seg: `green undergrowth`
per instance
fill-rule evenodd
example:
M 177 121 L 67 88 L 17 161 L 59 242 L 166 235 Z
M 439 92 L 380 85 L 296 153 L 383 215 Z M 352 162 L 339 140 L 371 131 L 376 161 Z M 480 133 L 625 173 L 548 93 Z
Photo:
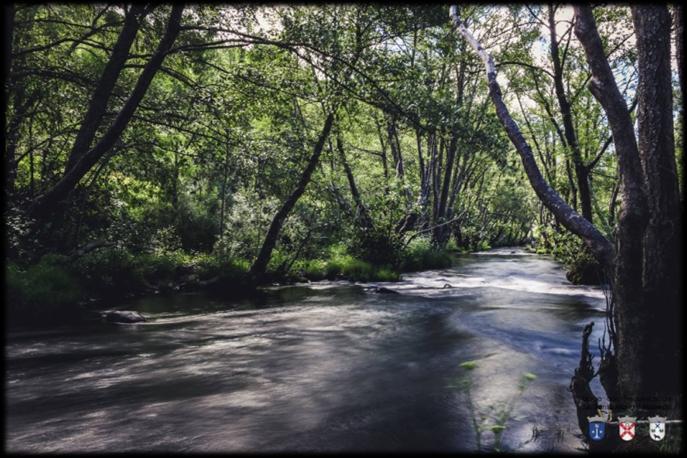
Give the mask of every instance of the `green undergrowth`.
M 229 296 L 255 289 L 249 274 L 250 260 L 214 254 L 193 254 L 181 251 L 168 251 L 152 253 L 136 253 L 120 248 L 102 248 L 75 258 L 54 254 L 45 255 L 36 263 L 28 265 L 17 261 L 6 264 L 7 297 L 11 314 L 32 318 L 39 316 L 48 317 L 52 314 L 63 314 L 91 301 L 114 300 L 149 293 L 171 293 L 189 288 L 202 289 Z M 297 281 L 341 280 L 360 281 L 399 281 L 401 272 L 449 267 L 452 261 L 447 252 L 434 249 L 425 240 L 419 240 L 404 249 L 397 265 L 376 265 L 351 255 L 343 245 L 332 246 L 318 259 L 292 259 L 287 255 L 276 251 L 269 265 L 264 281 L 285 283 Z

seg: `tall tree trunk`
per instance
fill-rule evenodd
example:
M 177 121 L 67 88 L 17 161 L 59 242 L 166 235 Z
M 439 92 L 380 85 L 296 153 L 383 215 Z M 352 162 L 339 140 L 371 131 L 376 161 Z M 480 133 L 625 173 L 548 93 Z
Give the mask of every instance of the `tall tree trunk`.
M 586 5 L 575 5 L 575 34 L 583 46 L 592 74 L 589 89 L 602 106 L 607 116 L 612 132 L 618 159 L 622 201 L 617 224 L 617 253 L 615 264 L 613 291 L 615 331 L 615 354 L 618 375 L 617 386 L 617 399 L 610 401 L 626 405 L 639 397 L 646 382 L 645 377 L 653 375 L 643 373 L 640 355 L 644 354 L 647 336 L 642 320 L 645 303 L 642 284 L 643 248 L 642 242 L 647 218 L 647 206 L 643 183 L 644 179 L 630 113 L 623 97 L 618 88 L 603 49 L 591 8 Z M 613 392 L 614 387 L 605 387 L 608 391 Z
M 22 124 L 34 99 L 26 100 L 26 89 L 24 81 L 15 82 L 14 91 L 10 91 L 12 102 L 13 112 L 11 117 L 7 120 L 5 146 L 5 173 L 6 175 L 5 188 L 6 193 L 9 197 L 14 191 L 17 169 L 16 150 L 20 135 Z
M 574 210 L 577 211 L 578 207 L 577 202 L 577 189 L 573 175 L 572 170 L 569 159 L 566 157 L 564 160 L 567 178 L 568 178 L 569 189 L 568 192 L 565 192 L 566 200 L 570 202 Z
M 103 137 L 72 166 L 53 187 L 36 199 L 32 206 L 32 213 L 41 219 L 45 218 L 55 211 L 58 204 L 66 198 L 88 172 L 114 145 L 128 124 L 147 90 L 153 78 L 161 66 L 164 59 L 180 32 L 180 22 L 183 11 L 183 4 L 176 4 L 172 9 L 164 34 L 156 50 L 143 69 L 130 96 Z
M 66 164 L 65 171 L 69 171 L 88 150 L 100 125 L 113 89 L 129 55 L 129 51 L 138 31 L 144 8 L 142 4 L 134 4 L 126 14 L 124 25 L 120 33 L 89 102 L 88 108 L 73 144 Z
M 405 168 L 404 163 L 397 126 L 397 121 L 395 117 L 390 117 L 387 124 L 388 141 L 394 160 L 396 175 L 400 182 L 402 187 L 406 202 L 406 207 L 409 208 L 412 206 L 412 193 L 409 187 L 406 187 L 405 182 Z
M 223 242 L 225 225 L 226 193 L 227 184 L 228 180 L 228 173 L 231 149 L 230 144 L 228 133 L 225 145 L 225 158 L 223 170 L 223 176 L 221 190 L 220 210 L 219 231 L 219 238 L 220 242 Z M 221 247 L 224 247 L 223 243 Z
M 3 21 L 4 30 L 3 34 L 4 46 L 4 59 L 3 63 L 4 81 L 5 85 L 4 90 L 4 94 L 3 113 L 7 113 L 7 106 L 10 76 L 12 64 L 12 58 L 14 30 L 15 16 L 15 8 L 13 3 L 8 2 L 8 3 L 3 4 L 3 12 L 4 16 Z
M 356 218 L 358 221 L 361 228 L 366 231 L 370 231 L 375 227 L 366 207 L 363 202 L 355 181 L 354 177 L 346 157 L 342 139 L 339 133 L 336 139 L 336 144 L 339 154 L 354 202 L 356 206 Z
M 679 393 L 681 384 L 675 372 L 681 361 L 680 317 L 681 307 L 680 297 L 681 225 L 680 196 L 675 158 L 671 75 L 670 38 L 671 17 L 666 5 L 632 6 L 632 15 L 637 39 L 639 84 L 637 89 L 638 101 L 638 143 L 641 162 L 646 180 L 646 188 L 649 207 L 649 219 L 644 240 L 644 259 L 643 286 L 645 299 L 641 314 L 634 320 L 639 320 L 635 334 L 643 329 L 649 339 L 643 347 L 640 353 L 642 374 L 646 374 L 641 394 L 667 399 Z
M 12 54 L 15 49 L 21 49 L 29 38 L 28 33 L 30 26 L 15 28 L 15 19 L 16 13 L 14 4 L 4 4 L 4 23 L 6 28 L 4 32 L 5 46 L 6 53 L 4 62 L 5 68 L 3 111 L 6 122 L 5 157 L 5 177 L 4 188 L 7 197 L 11 196 L 14 192 L 18 164 L 16 154 L 17 147 L 23 123 L 29 110 L 38 97 L 36 92 L 27 92 L 25 77 L 16 77 L 12 75 L 22 71 L 24 63 L 24 58 L 12 59 Z M 23 15 L 23 22 L 31 24 L 38 8 L 30 7 L 28 14 Z M 12 115 L 10 116 L 8 103 L 11 99 Z
M 422 151 L 422 134 L 420 129 L 416 126 L 415 130 L 418 159 L 418 171 L 420 179 L 420 189 L 414 206 L 410 208 L 394 227 L 395 233 L 400 235 L 412 229 L 416 226 L 422 212 L 423 205 L 426 205 L 426 200 L 427 194 L 425 194 L 427 178 L 427 169 Z
M 582 214 L 589 222 L 593 222 L 591 196 L 589 181 L 589 172 L 584 164 L 578 142 L 573 120 L 572 110 L 566 94 L 563 79 L 563 63 L 560 58 L 556 32 L 555 11 L 552 4 L 549 4 L 550 51 L 553 64 L 554 87 L 563 121 L 564 135 L 566 145 L 571 154 L 577 181 L 577 188 L 579 192 L 580 205 Z
M 683 50 L 684 42 L 684 9 L 682 4 L 677 4 L 675 7 L 675 32 L 676 54 L 677 68 L 679 80 L 681 95 L 684 100 L 685 96 L 684 67 L 683 69 L 684 61 L 684 48 Z M 684 113 L 684 106 L 681 111 Z
M 449 143 L 446 154 L 446 164 L 444 170 L 443 178 L 441 181 L 441 189 L 439 195 L 439 201 L 437 207 L 437 212 L 434 223 L 436 227 L 432 234 L 432 241 L 435 246 L 443 248 L 447 243 L 450 232 L 450 228 L 446 225 L 438 226 L 446 220 L 447 212 L 447 206 L 451 184 L 451 178 L 453 174 L 454 164 L 458 143 L 458 133 L 455 126 L 451 133 L 451 137 Z
M 313 153 L 310 158 L 298 182 L 296 187 L 283 204 L 273 218 L 257 258 L 252 265 L 250 271 L 251 276 L 257 281 L 260 281 L 264 275 L 273 250 L 276 244 L 279 234 L 284 223 L 290 212 L 304 192 L 319 161 L 320 156 L 332 126 L 334 118 L 334 114 L 330 113 L 327 117 L 320 135 L 314 147 Z

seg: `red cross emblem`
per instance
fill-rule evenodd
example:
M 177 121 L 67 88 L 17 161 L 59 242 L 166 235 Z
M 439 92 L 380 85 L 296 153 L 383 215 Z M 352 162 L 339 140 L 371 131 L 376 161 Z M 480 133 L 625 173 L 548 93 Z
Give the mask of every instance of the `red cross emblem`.
M 635 418 L 628 417 L 618 418 L 619 422 L 619 434 L 621 439 L 625 441 L 631 441 L 635 436 L 635 431 L 636 423 Z

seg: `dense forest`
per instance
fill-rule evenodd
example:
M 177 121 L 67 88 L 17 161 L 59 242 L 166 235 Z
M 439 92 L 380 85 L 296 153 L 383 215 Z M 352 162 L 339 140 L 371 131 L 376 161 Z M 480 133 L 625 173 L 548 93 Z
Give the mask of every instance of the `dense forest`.
M 4 207 L 8 319 L 21 323 L 69 317 L 102 298 L 203 289 L 225 296 L 249 294 L 257 285 L 328 279 L 396 281 L 402 273 L 450 266 L 454 254 L 522 244 L 565 262 L 572 283 L 601 284 L 608 290 L 607 335 L 598 372 L 612 406 L 672 412 L 682 383 L 673 374 L 681 359 L 680 314 L 683 132 L 682 7 L 654 6 L 470 5 L 448 6 L 320 5 L 309 6 L 108 4 L 26 4 L 4 5 L 5 107 Z M 600 407 L 588 384 L 595 375 L 585 333 L 581 363 L 571 383 L 582 426 Z

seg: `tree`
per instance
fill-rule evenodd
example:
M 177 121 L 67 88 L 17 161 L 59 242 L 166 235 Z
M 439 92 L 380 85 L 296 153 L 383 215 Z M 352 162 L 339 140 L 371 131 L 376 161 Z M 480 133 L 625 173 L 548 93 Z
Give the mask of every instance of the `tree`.
M 618 223 L 618 246 L 614 287 L 615 317 L 617 333 L 616 352 L 618 374 L 616 403 L 646 406 L 657 398 L 663 400 L 676 393 L 675 376 L 670 375 L 680 353 L 675 322 L 679 314 L 679 291 L 663 282 L 675 282 L 679 271 L 679 231 L 681 220 L 674 152 L 672 114 L 672 93 L 670 81 L 670 18 L 666 7 L 632 8 L 637 39 L 639 76 L 638 101 L 638 139 L 635 134 L 626 108 L 604 56 L 591 8 L 576 7 L 576 33 L 585 50 L 593 75 L 590 90 L 603 106 L 611 125 L 618 155 L 623 201 Z M 661 242 L 656 238 L 661 233 Z
M 42 218 L 54 211 L 56 207 L 77 185 L 80 181 L 106 153 L 110 151 L 130 121 L 154 77 L 181 30 L 180 22 L 184 7 L 181 3 L 173 7 L 169 17 L 164 35 L 161 39 L 155 52 L 150 58 L 139 76 L 135 86 L 126 102 L 106 132 L 96 144 L 85 151 L 93 137 L 104 108 L 102 100 L 92 98 L 92 103 L 84 121 L 88 126 L 81 129 L 70 155 L 71 167 L 67 168 L 61 179 L 50 189 L 35 199 L 32 208 L 33 213 Z M 113 67 L 113 71 L 120 66 L 123 55 L 130 45 L 136 30 L 137 15 L 130 12 L 123 30 L 113 52 L 113 57 L 106 68 Z M 105 81 L 101 80 L 97 90 L 106 93 L 113 83 L 107 74 L 103 74 Z M 139 7 L 132 7 L 135 14 Z
M 575 6 L 575 33 L 583 47 L 592 72 L 589 89 L 605 111 L 611 127 L 618 160 L 622 201 L 616 237 L 617 249 L 595 227 L 569 207 L 541 176 L 529 146 L 506 108 L 496 76 L 496 68 L 491 57 L 465 27 L 459 16 L 457 7 L 451 7 L 451 18 L 462 35 L 482 58 L 486 67 L 491 97 L 500 120 L 521 157 L 531 184 L 540 199 L 568 230 L 581 237 L 609 273 L 613 272 L 611 285 L 612 293 L 611 328 L 613 352 L 604 353 L 602 381 L 614 408 L 638 408 L 643 412 L 652 408 L 667 412 L 681 382 L 675 379 L 674 369 L 680 362 L 679 326 L 679 292 L 674 287 L 678 283 L 681 216 L 674 153 L 670 72 L 670 16 L 665 6 L 632 7 L 639 54 L 638 123 L 638 140 L 635 136 L 629 110 L 612 74 L 590 6 Z
M 305 167 L 295 188 L 281 206 L 279 210 L 273 218 L 259 253 L 252 265 L 250 271 L 251 276 L 259 281 L 264 275 L 273 250 L 278 239 L 279 234 L 284 223 L 290 212 L 304 192 L 317 165 L 325 143 L 331 130 L 334 119 L 334 113 L 329 113 L 326 119 L 321 132 L 314 146 L 313 151 Z
M 129 56 L 130 49 L 138 31 L 141 20 L 145 19 L 145 10 L 143 5 L 137 4 L 132 6 L 125 14 L 124 25 L 112 50 L 109 60 L 104 68 L 98 84 L 92 94 L 87 111 L 82 121 L 66 163 L 65 172 L 68 172 L 89 149 L 101 122 L 116 82 Z
M 571 107 L 564 85 L 563 76 L 563 68 L 565 61 L 560 57 L 558 40 L 556 32 L 555 9 L 552 3 L 548 8 L 550 40 L 550 52 L 554 70 L 553 75 L 555 92 L 563 122 L 564 132 L 564 139 L 567 146 L 571 153 L 576 175 L 582 214 L 588 221 L 593 222 L 591 196 L 589 181 L 589 171 L 583 162 L 573 118 Z
M 566 228 L 583 239 L 589 248 L 604 266 L 612 266 L 613 250 L 611 244 L 598 229 L 571 208 L 551 186 L 544 179 L 535 160 L 531 149 L 522 134 L 517 124 L 513 119 L 504 103 L 500 86 L 496 79 L 497 71 L 492 57 L 472 35 L 467 29 L 458 14 L 458 7 L 451 6 L 451 18 L 455 26 L 482 59 L 486 68 L 489 93 L 499 119 L 520 156 L 525 171 L 533 189 L 542 202 L 561 222 Z

